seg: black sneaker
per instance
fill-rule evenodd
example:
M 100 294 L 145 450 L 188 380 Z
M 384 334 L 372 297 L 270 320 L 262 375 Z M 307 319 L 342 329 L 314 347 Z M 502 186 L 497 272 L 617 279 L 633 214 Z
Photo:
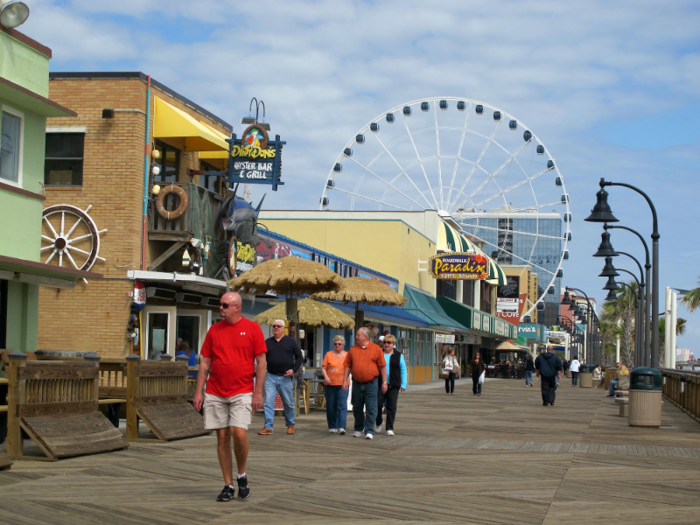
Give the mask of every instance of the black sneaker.
M 216 501 L 225 502 L 231 501 L 233 499 L 235 491 L 234 487 L 229 485 L 225 485 L 223 489 L 219 495 L 216 499 Z
M 250 495 L 250 488 L 248 484 L 247 475 L 242 478 L 237 479 L 238 487 L 239 487 L 238 496 L 241 499 L 247 499 Z

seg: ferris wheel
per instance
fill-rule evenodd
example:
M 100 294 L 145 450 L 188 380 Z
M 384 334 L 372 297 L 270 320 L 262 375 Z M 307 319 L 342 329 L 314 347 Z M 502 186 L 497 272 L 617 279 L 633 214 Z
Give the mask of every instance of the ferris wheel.
M 553 157 L 543 143 L 530 128 L 509 113 L 483 102 L 457 97 L 435 97 L 412 101 L 383 112 L 359 130 L 340 152 L 329 172 L 320 201 L 320 209 L 382 211 L 417 211 L 432 209 L 451 216 L 462 228 L 462 232 L 475 238 L 485 253 L 502 264 L 527 265 L 538 275 L 539 300 L 527 304 L 522 317 L 529 315 L 538 305 L 559 300 L 556 290 L 563 274 L 562 263 L 570 256 L 567 247 L 571 237 L 571 214 L 564 179 Z

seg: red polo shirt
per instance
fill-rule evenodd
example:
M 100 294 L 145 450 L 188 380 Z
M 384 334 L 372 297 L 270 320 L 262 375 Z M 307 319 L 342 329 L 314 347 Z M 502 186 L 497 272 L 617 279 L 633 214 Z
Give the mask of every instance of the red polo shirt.
M 209 329 L 201 351 L 203 357 L 211 358 L 210 374 L 206 386 L 206 392 L 219 397 L 229 397 L 254 391 L 255 357 L 260 354 L 267 352 L 265 341 L 261 328 L 258 324 L 242 317 L 237 323 L 230 324 L 223 320 L 216 323 Z

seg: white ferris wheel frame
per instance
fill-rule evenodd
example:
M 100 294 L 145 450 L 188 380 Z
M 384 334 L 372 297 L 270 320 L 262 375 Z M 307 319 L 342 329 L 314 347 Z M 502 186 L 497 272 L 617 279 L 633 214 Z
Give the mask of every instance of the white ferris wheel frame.
M 523 312 L 521 319 L 530 314 L 545 297 L 562 271 L 571 232 L 571 213 L 564 179 L 555 160 L 544 143 L 525 123 L 517 119 L 511 114 L 485 102 L 459 97 L 444 96 L 424 98 L 405 103 L 383 112 L 363 126 L 345 146 L 335 160 L 326 179 L 320 202 L 320 210 L 328 209 L 330 190 L 351 195 L 350 210 L 354 209 L 356 199 L 361 199 L 397 211 L 409 211 L 415 208 L 405 208 L 384 201 L 389 191 L 393 190 L 415 204 L 417 208 L 445 211 L 458 220 L 466 211 L 465 204 L 470 201 L 472 210 L 502 196 L 505 205 L 509 204 L 506 198 L 507 193 L 525 184 L 529 184 L 535 205 L 512 209 L 503 214 L 532 211 L 555 206 L 564 206 L 566 210 L 562 216 L 565 231 L 561 239 L 564 243 L 557 266 L 554 272 L 506 250 L 514 258 L 547 274 L 551 275 L 551 279 L 536 302 Z M 404 126 L 416 157 L 412 162 L 404 166 L 391 154 L 390 147 L 407 138 L 404 134 L 388 146 L 383 143 L 378 132 L 371 131 L 372 124 L 378 125 L 388 114 L 394 114 L 394 124 Z M 494 138 L 503 123 L 512 120 L 531 133 L 530 139 L 514 152 L 508 150 Z M 517 155 L 531 143 L 544 147 L 543 155 L 554 164 L 530 176 L 517 159 Z M 564 200 L 540 204 L 532 182 L 548 173 L 556 174 L 557 185 L 561 187 Z M 367 137 L 368 132 L 382 147 L 380 151 L 366 166 L 349 156 L 345 155 L 345 151 L 358 144 L 355 138 L 360 135 Z M 489 136 L 468 128 L 469 120 L 478 105 L 495 112 L 501 112 L 501 117 Z M 359 166 L 364 172 L 357 182 L 353 191 L 336 188 L 334 184 L 335 177 L 341 173 L 333 168 L 344 161 L 350 161 Z M 438 112 L 447 110 L 439 107 L 441 101 L 464 103 L 465 118 L 463 127 L 439 126 Z M 423 102 L 429 102 L 429 109 L 434 115 L 434 125 L 411 131 L 403 107 L 420 107 Z M 486 143 L 476 161 L 460 157 L 467 133 L 486 139 Z M 498 147 L 508 155 L 508 159 L 492 172 L 485 170 L 479 163 L 491 145 Z M 524 180 L 505 189 L 501 188 L 495 176 L 508 166 L 512 161 L 524 175 Z M 440 147 L 440 130 L 462 132 L 457 155 L 442 154 Z M 421 158 L 413 136 L 428 132 L 435 132 L 437 154 Z M 372 198 L 358 193 L 365 176 L 374 177 L 387 186 L 381 198 Z M 384 178 L 370 169 L 372 164 L 385 154 L 393 160 L 399 171 L 390 179 Z M 418 193 L 419 201 L 406 195 L 401 189 L 393 185 L 401 176 L 405 176 Z M 420 164 L 422 174 L 429 189 L 421 191 L 406 171 Z M 496 184 L 500 191 L 492 196 L 475 203 L 472 198 L 489 182 Z M 487 175 L 487 179 L 469 194 L 463 193 L 477 168 Z M 433 187 L 423 162 L 437 158 L 438 170 L 438 185 Z M 469 173 L 458 190 L 454 187 L 460 161 L 472 165 Z M 443 160 L 453 160 L 454 164 L 451 175 L 444 175 L 450 182 L 443 181 Z M 513 234 L 530 235 L 540 238 L 554 238 L 544 234 L 514 231 Z M 478 224 L 478 214 L 474 213 L 478 228 L 501 230 Z M 479 239 L 498 250 L 503 248 L 481 239 Z M 536 242 L 530 255 L 532 260 Z M 462 233 L 473 234 L 462 229 Z M 425 201 L 425 207 L 418 202 Z

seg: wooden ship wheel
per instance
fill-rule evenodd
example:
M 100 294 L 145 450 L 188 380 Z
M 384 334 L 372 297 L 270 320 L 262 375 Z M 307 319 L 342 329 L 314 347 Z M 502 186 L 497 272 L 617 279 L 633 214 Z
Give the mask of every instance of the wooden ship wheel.
M 100 236 L 107 229 L 99 230 L 89 214 L 92 205 L 84 211 L 77 207 L 70 205 L 62 204 L 49 207 L 43 210 L 41 260 L 45 263 L 80 270 L 89 271 L 97 260 L 105 261 L 105 259 L 99 256 L 100 244 Z

